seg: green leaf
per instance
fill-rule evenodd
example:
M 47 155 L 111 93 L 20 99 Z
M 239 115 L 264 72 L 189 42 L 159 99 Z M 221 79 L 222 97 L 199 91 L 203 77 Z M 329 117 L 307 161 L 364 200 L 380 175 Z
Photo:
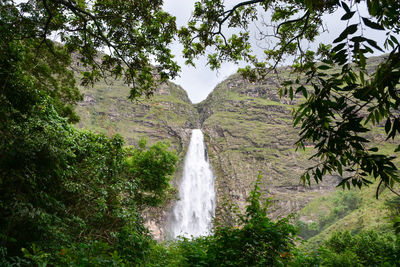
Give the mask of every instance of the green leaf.
M 349 26 L 339 35 L 339 37 L 334 40 L 333 43 L 337 43 L 343 41 L 349 35 L 353 34 L 357 31 L 358 27 L 358 24 L 353 24 Z
M 302 87 L 302 92 L 304 97 L 307 98 L 308 96 L 308 94 L 306 89 L 303 85 Z
M 366 59 L 364 55 L 360 49 L 359 56 L 360 62 L 360 66 L 364 69 L 366 65 Z
M 321 65 L 317 67 L 319 68 L 318 69 L 324 70 L 331 69 L 331 67 L 327 65 Z
M 347 4 L 346 3 L 342 1 L 341 3 L 343 8 L 345 9 L 346 13 L 350 13 L 351 11 Z
M 293 90 L 292 86 L 291 88 L 290 86 L 289 95 L 290 99 L 293 100 L 294 95 Z
M 391 127 L 391 122 L 390 118 L 388 118 L 385 124 L 385 131 L 388 135 L 389 134 Z
M 341 19 L 342 20 L 347 20 L 351 19 L 356 12 L 354 10 L 353 12 L 349 12 L 342 16 Z
M 347 43 L 341 43 L 337 45 L 330 51 L 332 52 L 336 52 L 344 48 L 346 44 Z
M 368 18 L 362 17 L 364 24 L 369 27 L 376 30 L 385 30 L 385 28 L 381 25 L 375 22 L 370 21 Z
M 338 163 L 337 165 L 338 171 L 341 177 L 343 174 L 342 164 Z
M 390 39 L 395 43 L 398 45 L 399 43 L 397 39 L 392 35 L 391 37 L 390 35 Z
M 368 43 L 369 44 L 375 48 L 382 52 L 386 52 L 384 50 L 377 45 L 376 41 L 370 39 L 366 39 L 366 40 Z
M 400 152 L 400 145 L 398 145 L 398 147 L 393 151 L 396 152 Z

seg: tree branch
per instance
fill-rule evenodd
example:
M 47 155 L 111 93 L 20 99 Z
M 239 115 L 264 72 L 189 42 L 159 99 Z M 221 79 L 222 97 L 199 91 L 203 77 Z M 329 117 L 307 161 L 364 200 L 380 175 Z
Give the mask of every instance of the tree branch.
M 296 19 L 285 21 L 279 24 L 276 29 L 276 34 L 279 34 L 279 28 L 284 25 L 287 24 L 288 24 L 300 21 L 304 19 L 309 16 L 309 10 L 307 10 L 307 12 L 301 17 Z
M 223 13 L 221 14 L 223 15 L 227 14 L 222 20 L 218 22 L 219 26 L 218 32 L 215 34 L 219 34 L 218 33 L 223 36 L 224 40 L 225 38 L 222 33 L 222 26 L 225 22 L 234 12 L 234 11 L 240 7 L 244 6 L 258 3 L 263 2 L 265 2 L 262 0 L 252 0 L 248 1 L 242 2 L 236 5 L 231 9 L 226 11 Z M 226 40 L 225 41 L 226 43 Z
M 89 12 L 85 10 L 83 10 L 79 8 L 74 5 L 70 1 L 60 0 L 52 0 L 66 7 L 79 17 L 86 23 L 89 19 L 84 16 L 85 15 L 90 18 L 90 19 L 95 25 L 97 29 L 98 33 L 99 34 L 96 34 L 90 31 L 84 31 L 87 32 L 94 37 L 101 39 L 106 45 L 114 50 L 118 57 L 119 58 L 128 66 L 130 66 L 129 65 L 124 58 L 120 53 L 115 45 L 111 43 L 103 33 L 102 28 L 98 20 L 98 18 Z
M 392 186 L 386 185 L 392 193 L 393 193 L 399 197 L 400 197 L 400 194 L 397 192 L 393 190 L 394 189 L 390 187 Z
M 292 43 L 293 41 L 297 39 L 303 35 L 308 25 L 308 23 L 310 16 L 310 11 L 308 10 L 302 18 L 302 19 L 306 18 L 305 19 L 304 25 L 302 30 L 299 34 L 295 36 L 285 44 L 281 50 L 283 52 L 285 52 L 284 51 L 288 45 Z M 280 54 L 274 65 L 272 69 L 275 69 L 281 60 L 283 55 L 283 54 L 284 53 L 280 53 Z
M 228 14 L 221 20 L 220 25 L 221 25 L 231 16 L 236 9 L 242 6 L 250 5 L 252 4 L 264 2 L 264 0 L 251 0 L 247 1 L 239 3 L 236 5 L 231 9 L 224 12 L 223 14 L 224 16 L 227 12 Z

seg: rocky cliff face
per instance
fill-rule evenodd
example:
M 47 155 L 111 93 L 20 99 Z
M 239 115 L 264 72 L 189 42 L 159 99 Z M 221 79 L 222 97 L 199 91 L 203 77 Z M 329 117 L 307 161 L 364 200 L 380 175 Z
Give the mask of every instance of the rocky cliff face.
M 182 153 L 187 143 L 189 129 L 199 127 L 199 122 L 197 110 L 193 106 L 184 90 L 178 86 L 172 83 L 161 84 L 158 88 L 154 96 L 150 99 L 140 99 L 133 102 L 128 100 L 129 88 L 118 81 L 113 81 L 113 84 L 99 83 L 92 88 L 81 88 L 84 95 L 84 101 L 78 104 L 77 110 L 81 118 L 78 127 L 83 127 L 110 135 L 117 134 L 121 134 L 129 145 L 135 145 L 140 138 L 146 137 L 150 143 L 161 140 L 170 140 L 173 148 L 177 150 L 178 153 Z
M 262 189 L 266 192 L 268 197 L 272 197 L 273 204 L 270 211 L 273 218 L 295 212 L 316 196 L 332 190 L 337 183 L 336 177 L 330 177 L 317 186 L 306 187 L 301 184 L 299 179 L 304 170 L 312 163 L 307 160 L 311 153 L 311 147 L 305 151 L 295 151 L 294 144 L 298 137 L 297 129 L 293 129 L 291 111 L 299 98 L 292 101 L 285 99 L 280 99 L 278 89 L 279 83 L 276 77 L 272 75 L 263 81 L 256 83 L 251 83 L 245 80 L 239 75 L 233 75 L 218 85 L 206 100 L 196 106 L 199 111 L 203 131 L 206 135 L 209 148 L 210 158 L 216 174 L 216 187 L 218 196 L 217 213 L 220 219 L 229 220 L 223 208 L 224 199 L 230 199 L 241 208 L 245 206 L 245 201 L 253 187 L 259 173 L 262 177 Z
M 119 81 L 112 81 L 112 83 L 99 82 L 92 88 L 80 88 L 85 98 L 77 107 L 77 111 L 81 118 L 78 127 L 89 129 L 111 136 L 117 133 L 123 136 L 128 145 L 136 145 L 139 140 L 144 137 L 147 138 L 149 144 L 163 140 L 167 140 L 171 142 L 171 149 L 175 149 L 179 156 L 180 160 L 175 178 L 172 182 L 176 185 L 179 181 L 181 175 L 183 160 L 189 141 L 191 129 L 200 127 L 198 113 L 189 99 L 186 92 L 180 87 L 172 83 L 161 84 L 154 95 L 151 99 L 140 99 L 136 102 L 129 101 L 127 98 L 129 93 L 129 88 Z M 145 211 L 146 224 L 157 239 L 162 239 L 165 234 L 166 224 L 173 201 L 171 201 L 164 207 Z
M 261 82 L 255 83 L 248 82 L 239 75 L 233 75 L 216 87 L 206 100 L 193 106 L 183 89 L 172 83 L 162 84 L 150 100 L 141 99 L 138 103 L 127 100 L 129 89 L 118 81 L 110 85 L 101 82 L 91 89 L 83 89 L 84 101 L 80 103 L 77 109 L 81 117 L 79 126 L 112 135 L 118 133 L 124 137 L 128 144 L 135 145 L 141 137 L 147 137 L 150 143 L 161 140 L 170 140 L 173 148 L 178 152 L 181 160 L 173 182 L 176 186 L 181 176 L 183 160 L 190 137 L 190 129 L 202 127 L 216 179 L 217 205 L 216 219 L 228 223 L 230 219 L 225 208 L 227 198 L 242 209 L 258 175 L 262 176 L 262 188 L 272 200 L 273 204 L 270 210 L 271 217 L 276 218 L 300 210 L 309 202 L 322 194 L 332 191 L 338 182 L 338 177 L 327 177 L 323 183 L 309 187 L 302 185 L 299 179 L 304 170 L 313 163 L 307 160 L 312 153 L 311 147 L 303 151 L 295 151 L 294 144 L 298 137 L 298 131 L 293 128 L 291 112 L 293 108 L 302 99 L 296 98 L 292 101 L 279 98 L 278 88 L 280 83 L 276 77 L 289 75 L 289 70 L 281 69 L 277 75 L 271 75 Z M 146 211 L 147 224 L 157 239 L 162 239 L 165 235 L 165 231 L 169 213 L 173 204 L 172 200 L 166 207 Z

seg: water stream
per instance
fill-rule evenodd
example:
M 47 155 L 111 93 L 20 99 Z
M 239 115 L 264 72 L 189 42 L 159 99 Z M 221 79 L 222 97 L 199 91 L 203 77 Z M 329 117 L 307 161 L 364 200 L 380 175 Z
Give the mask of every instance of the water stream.
M 170 228 L 172 239 L 178 236 L 191 237 L 205 236 L 209 234 L 212 226 L 212 221 L 215 211 L 215 201 L 214 178 L 212 170 L 209 163 L 207 151 L 204 142 L 203 134 L 200 129 L 193 129 L 190 142 L 184 163 L 183 176 L 179 188 L 179 198 L 173 210 Z

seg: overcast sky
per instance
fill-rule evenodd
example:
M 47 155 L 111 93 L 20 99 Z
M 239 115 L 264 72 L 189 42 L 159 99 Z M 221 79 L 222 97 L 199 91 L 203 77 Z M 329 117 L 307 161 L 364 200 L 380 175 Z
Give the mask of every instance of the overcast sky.
M 180 75 L 181 76 L 172 81 L 182 86 L 187 92 L 192 102 L 197 103 L 205 99 L 218 83 L 237 71 L 238 66 L 232 63 L 223 63 L 221 67 L 218 71 L 211 71 L 206 64 L 206 58 L 203 57 L 196 61 L 196 67 L 187 66 L 184 64 L 184 60 L 181 54 L 182 46 L 176 42 L 171 48 L 173 52 L 177 57 L 175 58 L 182 68 Z M 193 10 L 194 4 L 197 0 L 164 0 L 164 7 L 167 12 L 176 17 L 177 26 L 179 27 L 187 24 Z M 316 45 L 322 41 L 325 43 L 331 42 L 346 28 L 346 22 L 341 22 L 340 17 L 344 14 L 341 10 L 323 18 L 328 31 L 321 35 L 316 42 Z M 372 31 L 365 29 L 364 33 L 367 37 L 371 37 L 379 42 L 377 43 L 381 45 L 385 37 L 384 32 Z M 225 0 L 226 6 L 231 7 L 235 3 L 242 2 L 238 0 Z M 367 14 L 365 8 L 360 8 L 361 15 Z M 262 51 L 257 52 L 261 55 Z
M 182 86 L 187 92 L 192 102 L 197 103 L 205 99 L 217 84 L 219 82 L 223 80 L 230 75 L 236 72 L 238 66 L 231 63 L 224 63 L 219 71 L 211 71 L 207 65 L 206 67 L 206 58 L 203 57 L 196 61 L 196 67 L 189 66 L 185 66 L 183 57 L 181 56 L 182 46 L 176 42 L 171 48 L 175 55 L 177 55 L 176 59 L 182 68 L 180 75 L 181 76 L 172 81 Z M 176 17 L 177 26 L 180 27 L 186 25 L 194 9 L 194 4 L 197 0 L 164 0 L 164 7 L 167 12 Z

